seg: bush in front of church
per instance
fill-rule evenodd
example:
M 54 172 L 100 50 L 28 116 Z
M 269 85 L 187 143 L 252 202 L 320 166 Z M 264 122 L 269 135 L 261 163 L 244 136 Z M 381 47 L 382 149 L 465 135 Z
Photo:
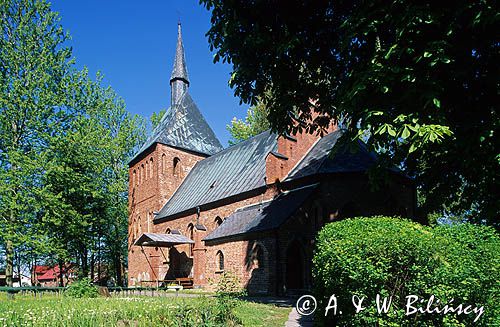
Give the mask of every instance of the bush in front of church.
M 95 298 L 99 296 L 98 288 L 93 284 L 89 278 L 83 278 L 70 284 L 66 289 L 64 295 L 75 298 Z
M 488 326 L 500 324 L 500 285 L 500 237 L 493 228 L 468 224 L 443 225 L 432 228 L 403 219 L 388 217 L 359 217 L 328 224 L 319 233 L 315 252 L 313 273 L 314 293 L 319 304 L 315 316 L 320 325 L 357 326 Z M 445 305 L 455 308 L 462 303 L 462 311 L 466 305 L 471 305 L 470 310 L 459 315 L 449 312 L 444 314 Z M 381 305 L 384 298 L 392 299 L 390 309 L 386 311 L 377 309 L 377 294 Z M 477 321 L 473 322 L 479 314 L 481 305 L 485 308 Z M 364 309 L 357 312 L 353 302 Z M 411 295 L 418 296 L 418 301 L 408 304 L 416 298 Z M 325 318 L 325 310 L 329 304 L 330 308 Z M 413 312 L 419 307 L 423 312 Z M 477 313 L 469 312 L 476 307 Z

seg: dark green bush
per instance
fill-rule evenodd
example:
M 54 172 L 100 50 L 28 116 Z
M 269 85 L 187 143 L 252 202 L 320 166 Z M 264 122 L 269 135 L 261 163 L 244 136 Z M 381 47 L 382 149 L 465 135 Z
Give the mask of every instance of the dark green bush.
M 500 238 L 493 228 L 466 224 L 445 226 L 427 227 L 402 219 L 386 217 L 354 218 L 329 224 L 323 228 L 319 234 L 314 259 L 313 278 L 315 285 L 315 293 L 319 306 L 316 316 L 320 325 L 335 326 L 500 326 Z M 415 295 L 424 300 L 423 304 L 416 303 L 411 306 L 425 308 L 432 294 L 441 302 L 436 306 L 441 308 L 452 299 L 451 306 L 456 307 L 461 303 L 479 307 L 484 305 L 484 314 L 474 323 L 477 314 L 429 313 L 406 314 L 407 295 Z M 392 296 L 391 309 L 386 313 L 378 314 L 376 304 L 377 293 L 383 298 Z M 326 318 L 324 311 L 332 294 L 337 297 L 338 313 L 334 316 L 332 308 Z M 357 314 L 352 303 L 352 295 L 365 298 L 363 306 L 367 308 Z M 436 307 L 435 300 L 431 310 Z
M 98 292 L 98 288 L 92 284 L 89 278 L 83 278 L 79 280 L 71 283 L 66 289 L 64 295 L 75 298 L 94 298 L 98 297 L 99 293 Z

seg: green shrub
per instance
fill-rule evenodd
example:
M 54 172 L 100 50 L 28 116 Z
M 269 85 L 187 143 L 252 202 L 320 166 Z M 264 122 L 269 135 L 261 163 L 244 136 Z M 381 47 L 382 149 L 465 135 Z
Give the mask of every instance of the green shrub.
M 215 287 L 216 295 L 219 296 L 225 296 L 238 297 L 246 295 L 245 289 L 241 285 L 241 283 L 238 277 L 235 273 L 226 271 L 221 274 L 218 280 L 214 280 L 210 279 L 209 281 L 211 285 Z
M 314 259 L 313 278 L 315 286 L 314 291 L 319 304 L 319 310 L 316 316 L 320 325 L 359 326 L 487 326 L 500 325 L 500 313 L 498 304 L 500 300 L 500 238 L 494 229 L 488 227 L 465 224 L 447 226 L 427 227 L 402 219 L 386 217 L 372 217 L 370 218 L 355 218 L 329 224 L 324 227 L 319 234 Z M 441 308 L 452 299 L 451 305 L 455 307 L 462 303 L 470 304 L 477 307 L 484 306 L 484 312 L 477 322 L 472 323 L 478 314 L 459 315 L 453 314 L 422 313 L 405 315 L 408 295 L 415 295 L 424 300 L 424 304 L 416 303 L 412 306 L 425 308 L 429 298 L 433 295 L 441 301 L 437 306 Z M 386 313 L 378 314 L 376 303 L 377 293 L 383 298 L 392 296 L 391 309 Z M 336 295 L 338 308 L 343 314 L 333 315 L 333 308 L 325 318 L 325 309 L 332 294 Z M 352 295 L 365 298 L 363 311 L 356 313 L 352 301 Z
M 215 286 L 216 296 L 216 304 L 214 308 L 215 317 L 218 322 L 230 322 L 237 325 L 239 321 L 234 314 L 234 309 L 242 304 L 238 298 L 247 294 L 242 286 L 237 275 L 231 272 L 223 272 L 217 281 L 210 280 L 210 283 Z
M 99 293 L 98 292 L 98 288 L 92 284 L 89 278 L 83 278 L 70 284 L 65 291 L 64 295 L 74 298 L 94 298 L 98 297 Z

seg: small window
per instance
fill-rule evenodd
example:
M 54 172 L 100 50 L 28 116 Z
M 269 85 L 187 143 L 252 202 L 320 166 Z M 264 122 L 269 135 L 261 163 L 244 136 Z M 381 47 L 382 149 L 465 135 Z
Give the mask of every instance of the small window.
M 165 232 L 165 234 L 171 234 L 171 229 L 169 228 L 167 228 Z
M 188 227 L 188 237 L 192 240 L 194 241 L 194 228 L 193 224 L 189 224 Z M 194 255 L 194 244 L 190 244 L 189 247 L 189 253 L 191 257 Z
M 178 175 L 180 171 L 180 158 L 176 157 L 173 160 L 173 175 Z
M 136 170 L 133 170 L 133 175 L 132 184 L 133 186 L 137 185 L 137 179 Z
M 223 222 L 222 217 L 221 219 L 218 215 L 215 219 L 216 228 L 220 226 Z
M 150 166 L 149 164 L 150 168 L 149 177 L 152 178 L 154 173 L 154 171 L 153 158 L 150 158 Z
M 264 268 L 264 251 L 262 246 L 258 246 L 257 251 L 257 255 L 256 255 L 258 267 L 260 268 Z
M 145 166 L 145 180 L 148 180 L 149 178 L 149 163 L 150 162 L 146 161 Z
M 216 258 L 219 272 L 220 271 L 224 271 L 224 256 L 222 252 L 222 251 L 219 250 L 217 253 Z

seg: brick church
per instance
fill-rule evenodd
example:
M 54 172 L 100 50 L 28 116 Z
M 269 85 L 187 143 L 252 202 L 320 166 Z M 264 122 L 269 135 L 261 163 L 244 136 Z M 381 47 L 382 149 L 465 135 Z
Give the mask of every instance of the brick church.
M 190 82 L 187 71 L 180 24 L 171 82 L 171 105 L 154 131 L 129 164 L 129 193 L 128 280 L 129 286 L 156 286 L 177 282 L 187 287 L 210 288 L 224 272 L 233 272 L 250 294 L 283 294 L 293 290 L 309 289 L 312 285 L 311 268 L 316 233 L 326 223 L 357 215 L 394 214 L 410 217 L 414 216 L 416 192 L 412 181 L 397 171 L 388 171 L 389 177 L 386 186 L 373 192 L 368 181 L 367 171 L 377 160 L 360 142 L 358 152 L 337 151 L 333 157 L 328 154 L 343 132 L 332 124 L 326 137 L 304 134 L 280 136 L 267 131 L 227 148 L 223 147 L 206 121 L 189 93 Z

